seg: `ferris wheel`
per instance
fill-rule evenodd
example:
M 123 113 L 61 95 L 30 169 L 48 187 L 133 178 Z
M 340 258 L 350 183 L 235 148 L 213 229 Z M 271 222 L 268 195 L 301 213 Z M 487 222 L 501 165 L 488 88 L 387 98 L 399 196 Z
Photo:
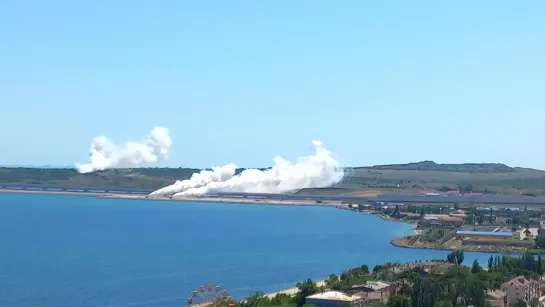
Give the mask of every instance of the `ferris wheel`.
M 230 295 L 225 289 L 218 285 L 212 285 L 210 284 L 205 286 L 201 286 L 193 291 L 187 302 L 187 307 L 205 307 L 221 301 L 225 301 L 230 299 Z

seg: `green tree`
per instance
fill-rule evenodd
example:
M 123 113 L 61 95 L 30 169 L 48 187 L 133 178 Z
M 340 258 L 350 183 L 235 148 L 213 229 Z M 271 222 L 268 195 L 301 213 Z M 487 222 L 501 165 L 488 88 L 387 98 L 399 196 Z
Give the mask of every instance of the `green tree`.
M 411 307 L 411 303 L 409 298 L 404 296 L 396 295 L 397 296 L 393 296 L 388 300 L 387 305 L 387 307 Z
M 523 301 L 519 299 L 515 300 L 511 302 L 510 302 L 509 306 L 512 307 L 527 307 L 527 304 Z
M 464 293 L 467 302 L 474 306 L 484 306 L 486 299 L 485 292 L 486 288 L 481 282 L 471 277 L 465 284 L 465 289 Z
M 331 288 L 334 285 L 340 281 L 339 277 L 337 275 L 333 274 L 332 274 L 325 280 L 325 284 L 329 287 Z
M 397 217 L 397 216 L 399 212 L 399 205 L 396 205 L 394 210 L 391 215 L 391 217 L 395 217 L 393 218 Z
M 469 214 L 466 219 L 466 223 L 469 225 L 474 225 L 475 221 L 474 216 L 473 214 Z
M 452 302 L 447 300 L 444 300 L 437 302 L 434 307 L 453 307 Z
M 479 264 L 477 260 L 478 259 L 475 259 L 472 266 L 471 271 L 474 275 L 475 274 L 479 273 L 482 269 L 482 268 Z
M 494 266 L 494 268 L 498 268 L 500 264 L 500 257 L 498 256 L 496 256 L 494 260 L 493 268 Z
M 296 306 L 298 307 L 302 307 L 305 303 L 305 298 L 308 296 L 318 293 L 319 289 L 315 282 L 310 279 L 300 283 L 297 283 L 296 286 L 299 290 L 299 291 L 294 297 L 294 301 Z
M 536 267 L 536 273 L 541 276 L 543 275 L 543 262 L 541 256 L 542 255 L 538 255 Z
M 464 259 L 464 252 L 462 251 L 457 250 L 452 252 L 447 255 L 447 261 L 454 264 L 459 265 L 463 263 Z

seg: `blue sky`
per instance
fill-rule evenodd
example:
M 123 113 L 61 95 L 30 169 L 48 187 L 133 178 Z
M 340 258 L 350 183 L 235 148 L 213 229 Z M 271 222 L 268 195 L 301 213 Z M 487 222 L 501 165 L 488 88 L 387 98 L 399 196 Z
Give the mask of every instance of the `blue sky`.
M 312 139 L 322 139 L 345 165 L 367 165 L 430 160 L 447 163 L 470 162 L 496 162 L 545 169 L 545 1 L 319 1 L 315 0 L 251 1 L 10 1 L 0 2 L 0 137 L 3 141 L 0 164 L 68 165 L 85 160 L 93 136 L 105 135 L 117 142 L 144 138 L 154 125 L 169 127 L 174 141 L 170 158 L 166 165 L 204 167 L 232 162 L 247 167 L 270 165 L 272 157 L 279 154 L 290 159 L 309 153 Z

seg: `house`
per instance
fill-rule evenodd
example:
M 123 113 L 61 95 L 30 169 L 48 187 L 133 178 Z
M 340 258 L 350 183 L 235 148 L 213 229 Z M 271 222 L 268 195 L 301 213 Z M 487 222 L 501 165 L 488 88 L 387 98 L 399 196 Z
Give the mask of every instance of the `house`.
M 386 303 L 387 301 L 380 292 L 360 292 L 355 294 L 354 293 L 354 297 L 359 298 L 358 299 L 357 303 L 356 303 L 351 306 L 360 307 L 372 307 L 376 305 L 378 303 Z
M 502 291 L 498 290 L 487 290 L 486 295 L 486 300 L 490 305 L 492 307 L 509 307 L 509 299 L 506 293 Z
M 378 297 L 378 301 L 386 303 L 390 297 L 396 295 L 397 291 L 397 285 L 381 281 L 368 281 L 364 284 L 352 286 L 351 292 L 365 300 L 376 300 Z
M 305 302 L 307 304 L 313 305 L 316 307 L 328 307 L 351 306 L 355 306 L 359 305 L 363 300 L 361 297 L 353 296 L 337 291 L 326 291 L 328 292 L 319 293 L 305 297 Z
M 519 299 L 527 303 L 536 298 L 540 298 L 540 283 L 537 281 L 531 279 L 527 279 L 523 276 L 518 276 L 502 284 L 500 288 L 503 292 L 507 294 L 509 300 L 514 300 Z

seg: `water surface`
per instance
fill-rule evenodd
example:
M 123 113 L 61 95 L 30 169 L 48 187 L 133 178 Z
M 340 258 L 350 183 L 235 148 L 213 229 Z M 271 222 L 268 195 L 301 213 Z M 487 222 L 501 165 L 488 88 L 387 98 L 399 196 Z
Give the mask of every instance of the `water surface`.
M 410 225 L 384 221 L 376 217 L 332 208 L 172 202 L 164 201 L 112 199 L 87 196 L 0 193 L 0 306 L 24 307 L 39 306 L 71 307 L 76 306 L 184 306 L 187 298 L 194 288 L 209 283 L 223 285 L 234 298 L 241 298 L 254 291 L 270 292 L 289 287 L 295 282 L 307 278 L 320 279 L 330 274 L 363 264 L 371 266 L 389 261 L 404 261 L 444 258 L 447 252 L 396 248 L 388 244 L 391 239 L 411 232 Z M 467 263 L 476 258 L 485 265 L 488 254 L 466 253 Z

